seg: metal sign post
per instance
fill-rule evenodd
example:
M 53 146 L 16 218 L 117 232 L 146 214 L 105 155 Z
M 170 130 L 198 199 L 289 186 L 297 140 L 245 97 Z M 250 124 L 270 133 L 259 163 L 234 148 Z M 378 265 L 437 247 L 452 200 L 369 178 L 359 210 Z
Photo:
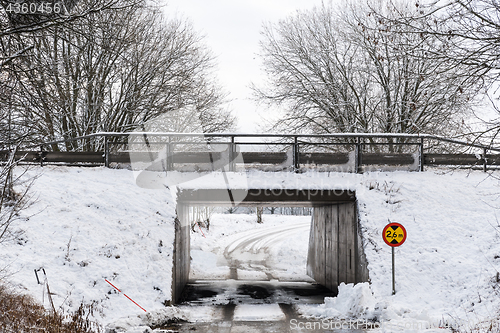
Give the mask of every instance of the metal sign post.
M 395 295 L 396 291 L 395 290 L 395 252 L 394 247 L 391 248 L 392 252 L 392 295 Z
M 395 252 L 394 248 L 400 246 L 405 242 L 407 235 L 406 230 L 401 224 L 397 223 L 388 223 L 383 230 L 382 236 L 385 243 L 392 248 L 392 293 L 394 296 L 396 292 L 395 287 Z

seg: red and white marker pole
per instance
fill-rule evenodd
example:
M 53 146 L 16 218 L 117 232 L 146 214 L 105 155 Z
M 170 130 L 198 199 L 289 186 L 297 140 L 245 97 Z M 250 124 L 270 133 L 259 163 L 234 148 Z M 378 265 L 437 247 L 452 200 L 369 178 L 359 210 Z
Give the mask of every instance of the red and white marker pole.
M 140 308 L 145 312 L 147 312 L 146 310 L 137 303 L 124 293 L 122 293 L 120 289 L 119 289 L 111 283 L 106 279 L 104 280 L 119 292 L 121 293 L 127 298 Z

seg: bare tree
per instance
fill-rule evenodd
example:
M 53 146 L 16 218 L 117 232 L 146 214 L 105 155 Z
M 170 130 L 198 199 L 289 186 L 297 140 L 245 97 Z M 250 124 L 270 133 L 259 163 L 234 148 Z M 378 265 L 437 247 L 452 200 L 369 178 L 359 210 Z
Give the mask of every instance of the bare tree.
M 191 229 L 193 232 L 197 232 L 197 226 L 201 230 L 202 227 L 209 230 L 210 226 L 210 221 L 215 211 L 215 207 L 211 207 L 205 206 L 206 207 L 198 206 L 194 206 L 189 208 L 189 217 L 191 225 Z
M 424 4 L 417 0 L 410 5 L 416 9 L 410 13 L 399 11 L 397 2 L 390 2 L 390 9 L 398 12 L 397 17 L 390 17 L 376 8 L 372 8 L 373 14 L 387 22 L 387 28 L 398 27 L 403 27 L 403 30 L 396 31 L 392 30 L 394 32 L 431 36 L 440 42 L 434 45 L 424 44 L 427 49 L 427 56 L 436 59 L 445 59 L 456 64 L 467 65 L 470 70 L 474 70 L 474 74 L 483 76 L 490 75 L 495 79 L 500 76 L 500 55 L 498 51 L 500 44 L 498 37 L 500 26 L 500 3 L 495 0 L 450 0 L 444 2 L 434 1 Z M 445 47 L 446 52 L 442 52 Z
M 46 140 L 68 139 L 100 131 L 130 131 L 161 115 L 180 110 L 189 110 L 201 119 L 206 118 L 207 127 L 213 126 L 228 127 L 234 119 L 221 106 L 225 95 L 210 76 L 213 65 L 212 57 L 188 22 L 176 19 L 166 20 L 163 16 L 160 8 L 148 5 L 144 2 L 130 4 L 123 2 L 118 8 L 90 13 L 66 25 L 56 27 L 50 31 L 20 36 L 20 43 L 32 43 L 36 46 L 28 52 L 28 56 L 18 58 L 9 64 L 9 74 L 15 77 L 18 85 L 15 110 L 22 115 L 39 138 Z M 82 0 L 77 6 L 87 7 L 90 0 Z M 83 149 L 92 150 L 96 148 L 90 141 Z M 75 149 L 74 143 L 67 143 L 65 149 Z M 227 116 L 219 121 L 218 114 Z
M 25 133 L 17 129 L 15 125 L 16 121 L 12 116 L 8 107 L 11 99 L 12 91 L 8 89 L 9 84 L 0 84 L 0 106 L 7 106 L 4 108 L 0 108 L 0 206 L 0 243 L 13 238 L 17 235 L 12 232 L 12 224 L 19 219 L 19 212 L 31 203 L 27 194 L 36 177 L 29 179 L 23 175 L 26 173 L 18 165 L 22 158 L 16 158 L 16 153 L 25 138 Z M 24 190 L 13 188 L 17 185 L 21 185 L 23 183 L 26 185 Z M 3 268 L 4 267 L 0 267 L 0 279 Z M 7 77 L 3 82 L 9 83 Z
M 359 53 L 358 46 L 339 43 L 339 39 L 343 33 L 339 27 L 339 20 L 329 14 L 329 9 L 322 7 L 290 17 L 274 25 L 264 26 L 263 39 L 261 43 L 264 67 L 269 79 L 268 85 L 263 88 L 253 87 L 259 99 L 270 104 L 276 104 L 286 109 L 286 114 L 277 126 L 297 131 L 310 131 L 318 133 L 340 132 L 369 132 L 372 116 L 368 109 L 370 83 L 362 72 L 353 70 L 359 63 L 355 56 Z
M 263 209 L 265 208 L 261 207 L 256 207 L 256 213 L 257 219 L 257 223 L 262 224 L 263 222 L 262 216 L 263 214 Z
M 394 34 L 409 36 L 420 36 L 425 42 L 415 46 L 434 62 L 444 62 L 449 63 L 451 67 L 461 67 L 467 70 L 469 78 L 481 83 L 486 95 L 500 116 L 500 109 L 498 103 L 498 90 L 497 83 L 500 76 L 500 41 L 498 37 L 500 33 L 500 3 L 495 0 L 451 0 L 447 1 L 433 1 L 423 4 L 418 0 L 411 4 L 415 9 L 411 14 L 399 11 L 397 3 L 391 3 L 390 7 L 400 15 L 396 17 L 389 17 L 377 8 L 372 8 L 372 12 L 379 20 L 383 20 L 387 30 Z M 475 133 L 481 136 L 487 136 L 493 141 L 500 133 L 500 118 L 486 124 L 487 129 Z
M 122 6 L 129 6 L 134 4 L 136 0 L 91 0 L 87 1 L 85 6 L 76 6 L 78 0 L 58 1 L 48 3 L 42 0 L 35 0 L 24 3 L 18 1 L 8 0 L 0 0 L 0 40 L 3 53 L 0 57 L 0 68 L 14 59 L 25 56 L 26 52 L 34 48 L 33 44 L 17 44 L 17 37 L 22 34 L 49 31 L 56 27 L 71 23 L 90 14 L 111 9 L 116 9 Z
M 429 36 L 397 34 L 386 28 L 377 16 L 371 14 L 371 8 L 367 5 L 351 4 L 343 7 L 323 6 L 309 11 L 301 12 L 278 23 L 264 28 L 262 46 L 264 68 L 269 78 L 268 86 L 254 88 L 260 101 L 280 106 L 286 109 L 284 117 L 275 125 L 279 128 L 291 128 L 296 132 L 307 131 L 318 133 L 345 132 L 383 132 L 453 134 L 459 130 L 470 109 L 470 105 L 479 88 L 477 77 L 469 77 L 466 66 L 454 66 L 444 58 L 438 61 L 426 57 L 425 48 L 418 48 L 422 44 L 440 43 L 437 39 L 432 40 Z M 410 6 L 400 6 L 397 10 L 381 5 L 377 8 L 389 17 L 396 17 L 403 12 L 407 14 L 413 10 Z
M 0 143 L 8 146 L 13 142 L 21 142 L 29 139 L 33 134 L 30 119 L 15 111 L 17 106 L 20 86 L 15 74 L 12 70 L 12 63 L 17 60 L 22 60 L 31 56 L 36 46 L 34 36 L 52 33 L 55 28 L 64 26 L 93 13 L 117 8 L 117 0 L 96 0 L 88 1 L 86 6 L 74 7 L 78 0 L 74 0 L 57 3 L 58 8 L 54 11 L 54 2 L 49 3 L 39 0 L 35 0 L 29 3 L 37 11 L 33 13 L 20 12 L 22 3 L 9 0 L 0 0 L 0 124 Z M 135 0 L 125 0 L 121 3 L 128 2 L 127 6 L 133 4 Z M 61 5 L 65 8 L 61 11 Z M 38 3 L 41 5 L 33 6 Z M 51 13 L 48 13 L 49 8 Z

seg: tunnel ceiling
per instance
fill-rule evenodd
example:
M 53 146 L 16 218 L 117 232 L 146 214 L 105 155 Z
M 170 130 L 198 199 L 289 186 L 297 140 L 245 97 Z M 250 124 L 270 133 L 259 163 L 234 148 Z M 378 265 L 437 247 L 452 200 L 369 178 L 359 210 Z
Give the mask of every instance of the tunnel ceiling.
M 224 189 L 184 189 L 177 192 L 177 199 L 179 203 L 190 205 L 194 205 L 233 206 L 232 202 L 238 206 L 272 206 L 270 207 L 285 206 L 289 207 L 293 206 L 308 207 L 321 206 L 327 204 L 332 204 L 338 202 L 350 202 L 355 201 L 355 192 L 350 190 L 340 189 L 335 190 L 329 189 L 276 189 L 272 190 L 268 189 L 234 189 L 230 190 Z

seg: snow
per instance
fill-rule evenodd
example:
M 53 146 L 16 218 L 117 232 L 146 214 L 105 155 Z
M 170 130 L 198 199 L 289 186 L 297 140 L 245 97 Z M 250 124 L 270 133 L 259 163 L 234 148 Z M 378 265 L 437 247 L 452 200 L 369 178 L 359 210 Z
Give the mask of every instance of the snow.
M 191 276 L 194 278 L 200 277 L 206 279 L 225 279 L 229 278 L 229 267 L 227 266 L 227 262 L 220 262 L 224 260 L 224 259 L 216 254 L 211 252 L 204 251 L 191 248 L 191 254 L 190 252 L 192 261 L 191 264 Z
M 237 305 L 235 309 L 233 321 L 274 321 L 285 320 L 285 316 L 281 310 L 278 304 L 244 304 L 242 305 Z
M 108 323 L 121 317 L 144 312 L 104 281 L 107 279 L 146 310 L 159 307 L 163 301 L 171 299 L 171 280 L 174 206 L 168 191 L 145 190 L 136 185 L 130 171 L 99 168 L 48 167 L 31 169 L 26 176 L 38 176 L 31 191 L 33 202 L 29 208 L 22 212 L 24 218 L 14 226 L 24 231 L 16 242 L 1 243 L 1 267 L 7 266 L 12 275 L 8 279 L 14 284 L 48 306 L 47 297 L 43 298 L 44 287 L 38 284 L 33 270 L 43 267 L 46 272 L 55 307 L 74 310 L 83 302 L 98 301 L 101 313 L 98 320 Z M 42 280 L 43 276 L 41 271 L 37 273 Z
M 321 305 L 300 305 L 297 310 L 310 319 L 321 318 L 371 320 L 394 325 L 383 332 L 401 332 L 397 325 L 421 323 L 430 328 L 427 332 L 445 332 L 431 327 L 446 324 L 476 328 L 496 320 L 499 311 L 500 231 L 500 174 L 465 170 L 431 169 L 425 172 L 373 172 L 361 174 L 315 173 L 268 173 L 256 171 L 245 173 L 228 173 L 228 185 L 233 188 L 310 188 L 355 190 L 357 198 L 361 231 L 369 270 L 370 284 L 340 285 L 338 298 L 328 299 Z M 169 191 L 144 189 L 136 185 L 132 171 L 100 168 L 49 167 L 32 167 L 27 176 L 39 175 L 32 189 L 35 201 L 23 214 L 14 227 L 25 232 L 14 242 L 1 243 L 0 268 L 8 267 L 10 283 L 48 305 L 32 271 L 41 267 L 45 268 L 56 307 L 73 310 L 82 302 L 98 301 L 101 313 L 95 318 L 104 324 L 121 325 L 130 332 L 153 321 L 168 317 L 204 320 L 218 315 L 208 308 L 194 314 L 192 310 L 181 307 L 165 307 L 164 302 L 170 300 L 174 207 L 174 201 Z M 243 217 L 227 214 L 215 216 L 205 239 L 199 232 L 192 234 L 193 275 L 197 278 L 207 279 L 227 277 L 228 265 L 221 253 L 226 247 L 239 248 L 263 230 L 258 230 L 253 222 L 254 216 Z M 271 260 L 280 279 L 294 279 L 303 276 L 308 234 L 304 217 L 273 217 L 265 215 L 263 227 L 272 234 L 272 228 L 298 227 L 287 235 L 248 243 L 249 249 L 255 251 L 269 247 Z M 389 221 L 403 223 L 408 233 L 406 243 L 396 249 L 396 296 L 391 293 L 391 250 L 382 240 L 381 231 Z M 184 188 L 206 188 L 227 186 L 220 182 L 220 174 L 205 174 L 178 187 Z M 148 311 L 144 312 L 104 281 L 108 280 Z M 249 269 L 247 278 L 257 278 Z M 259 311 L 239 311 L 250 315 Z M 164 181 L 159 174 L 157 181 Z
M 311 216 L 292 216 L 263 214 L 263 224 L 256 224 L 256 213 L 251 214 L 214 214 L 210 220 L 210 229 L 200 232 L 197 227 L 191 235 L 191 279 L 229 279 L 229 263 L 225 255 L 234 260 L 239 260 L 243 262 L 250 259 L 254 262 L 261 260 L 271 267 L 274 278 L 281 280 L 296 281 L 312 280 L 306 276 L 306 264 L 309 233 L 311 221 Z M 238 278 L 250 280 L 265 280 L 268 276 L 263 272 L 272 272 L 257 262 L 250 266 L 238 268 Z
M 314 311 L 315 317 L 320 317 L 342 319 L 357 319 L 361 318 L 369 320 L 375 319 L 379 314 L 375 309 L 377 301 L 372 292 L 369 283 L 365 282 L 366 283 L 350 284 L 341 283 L 339 286 L 339 293 L 337 297 L 331 297 L 325 298 L 325 303 L 320 305 L 302 305 L 303 311 Z
M 500 267 L 500 245 L 498 241 L 500 234 L 500 226 L 497 218 L 500 207 L 500 181 L 486 173 L 465 171 L 413 173 L 373 173 L 360 176 L 361 185 L 356 188 L 360 221 L 370 277 L 370 288 L 377 303 L 367 296 L 367 303 L 353 311 L 351 307 L 339 307 L 339 304 L 349 304 L 353 294 L 342 289 L 336 302 L 326 300 L 325 306 L 300 306 L 301 313 L 313 317 L 338 317 L 364 319 L 376 319 L 382 322 L 397 321 L 424 321 L 430 326 L 445 321 L 454 326 L 471 327 L 496 319 L 500 304 L 497 275 Z M 391 250 L 382 240 L 381 231 L 389 221 L 402 223 L 408 232 L 406 243 L 396 249 L 396 295 L 391 295 Z M 366 289 L 359 289 L 361 299 L 366 296 Z

